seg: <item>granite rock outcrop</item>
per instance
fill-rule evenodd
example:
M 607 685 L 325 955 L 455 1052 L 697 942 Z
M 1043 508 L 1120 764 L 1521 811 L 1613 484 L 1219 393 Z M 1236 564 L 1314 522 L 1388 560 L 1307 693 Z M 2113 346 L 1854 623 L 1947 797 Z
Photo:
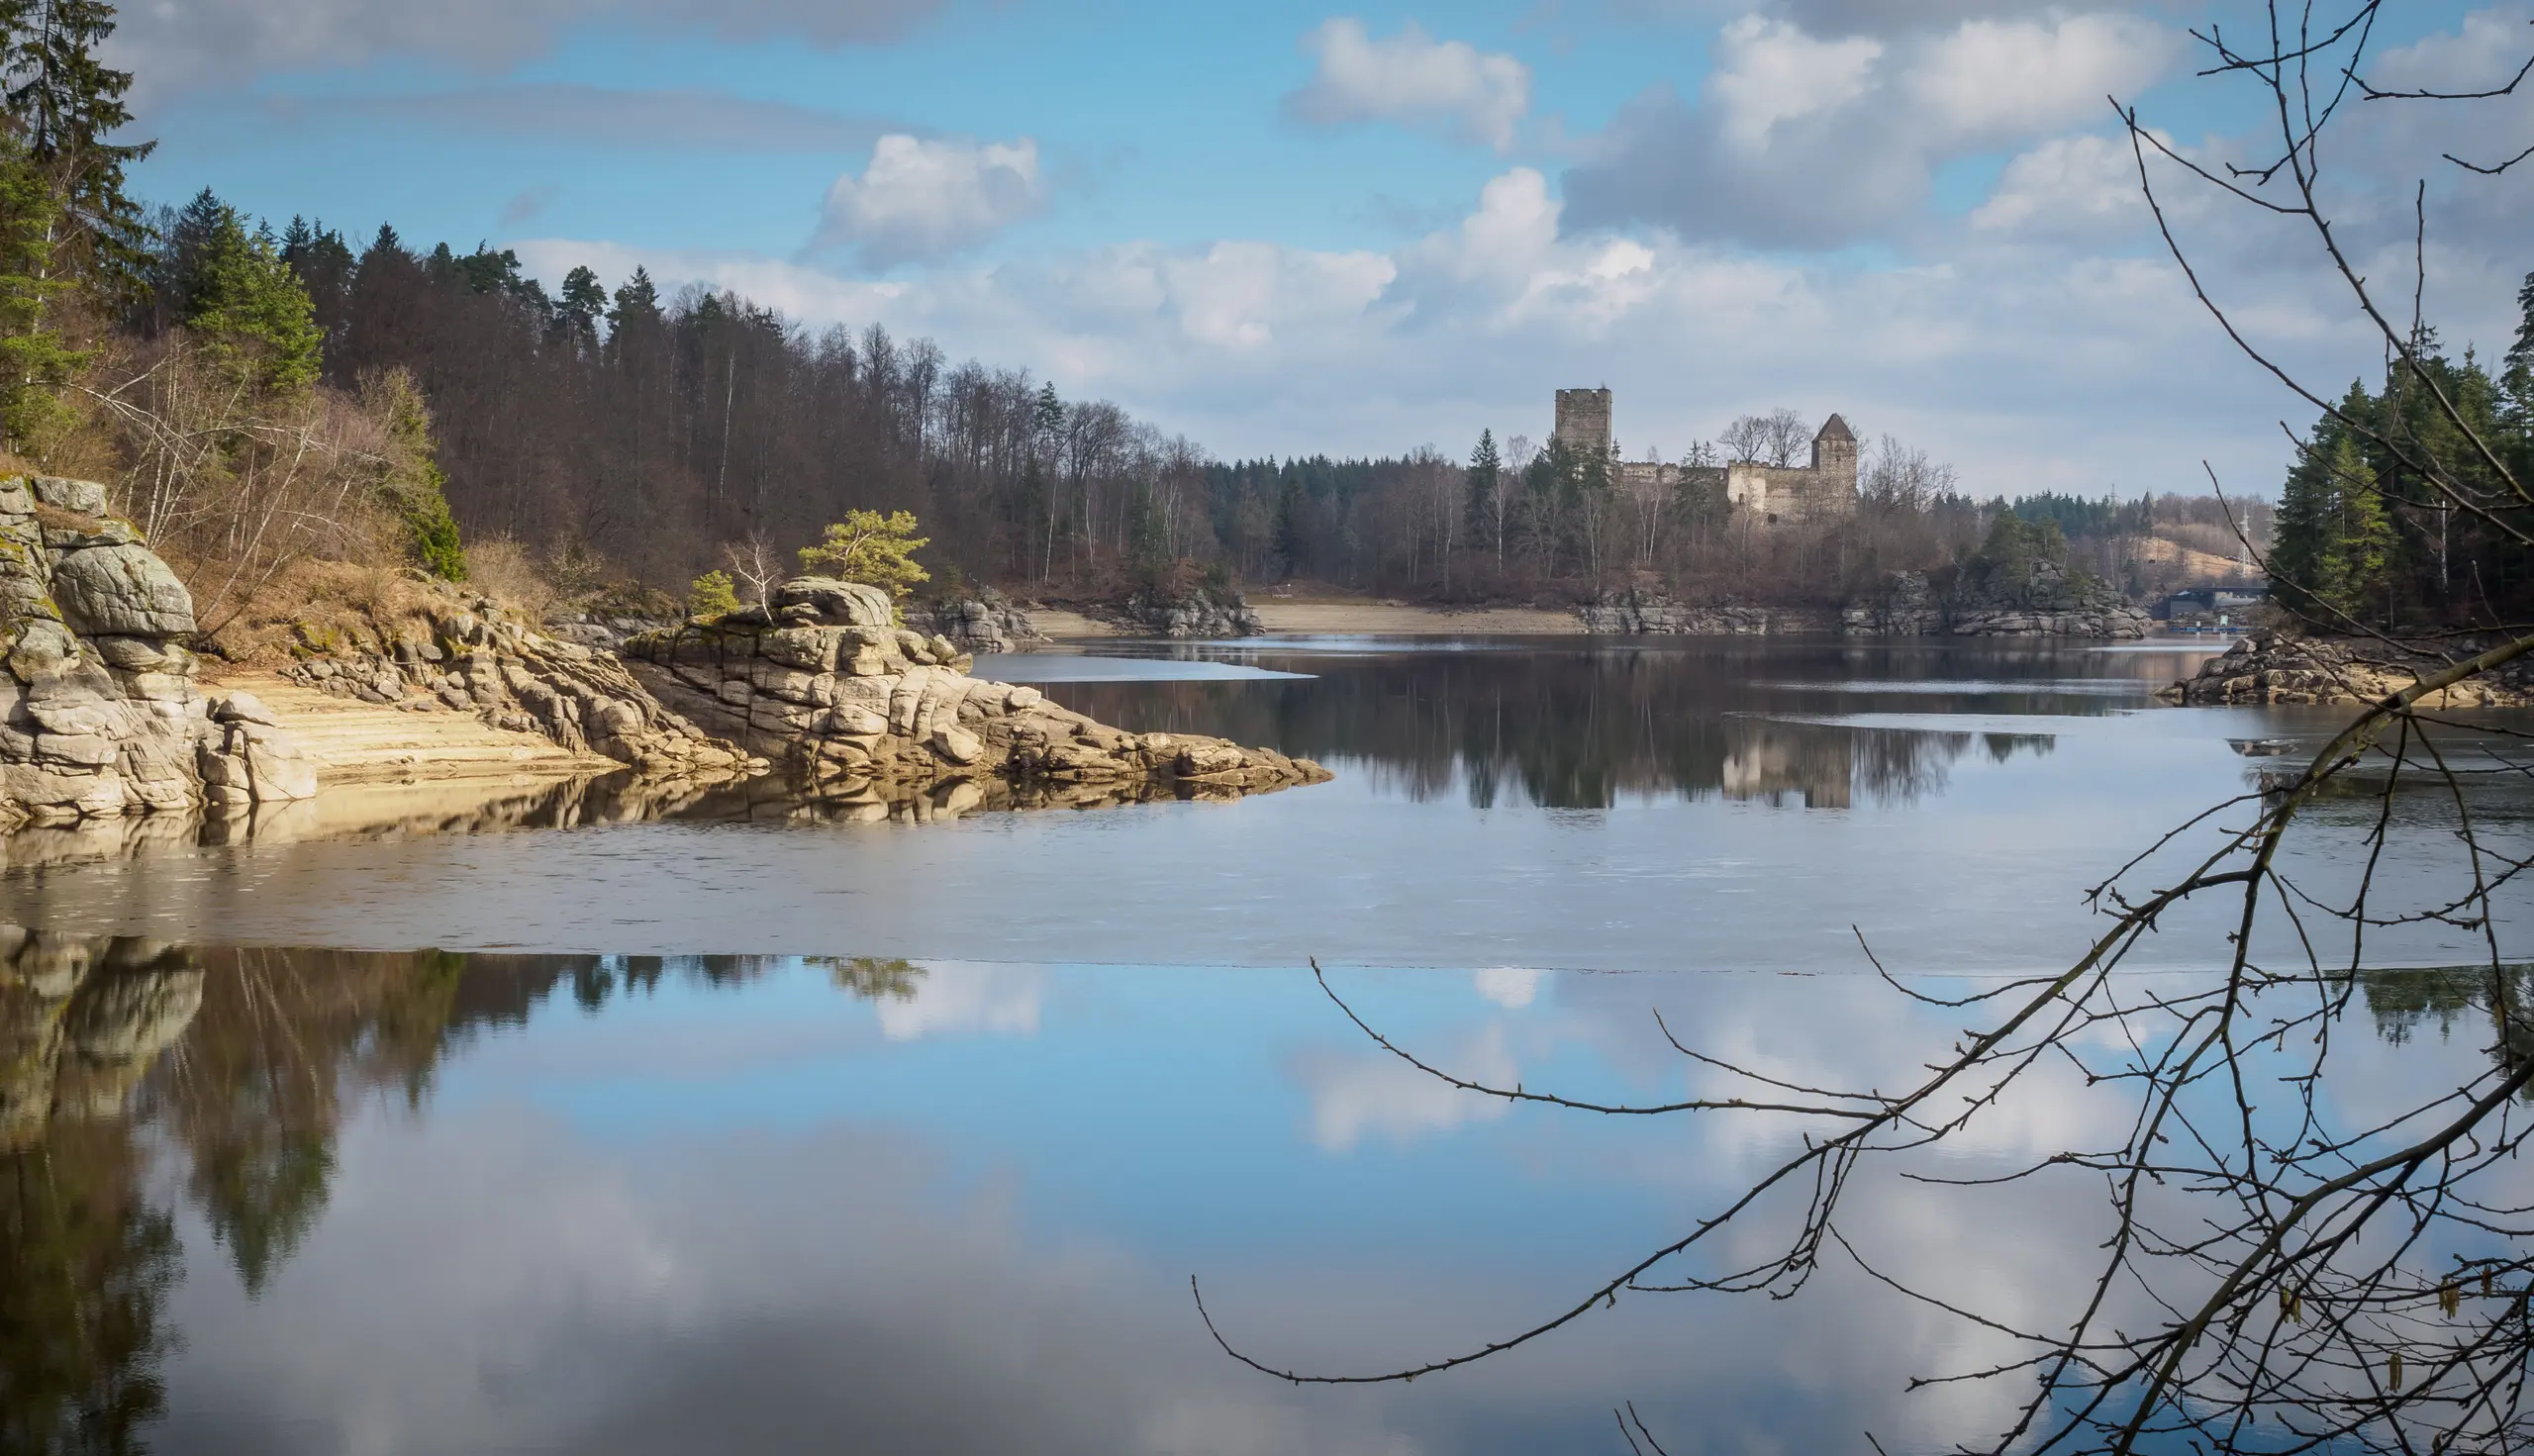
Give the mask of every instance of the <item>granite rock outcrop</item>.
M 991 589 L 984 589 L 972 598 L 938 600 L 923 611 L 922 618 L 934 633 L 947 639 L 961 651 L 977 654 L 1010 652 L 1050 639 L 1038 630 L 1026 611 Z
M 468 712 L 495 728 L 538 734 L 564 747 L 605 757 L 653 774 L 726 774 L 750 769 L 750 755 L 733 743 L 717 739 L 663 706 L 631 676 L 613 651 L 541 632 L 486 597 L 462 598 L 452 593 L 427 615 L 427 627 L 366 647 L 305 633 L 301 657 L 283 675 L 333 694 L 424 712 Z
M 1232 638 L 1264 634 L 1264 623 L 1239 592 L 1201 586 L 1183 593 L 1146 590 L 1133 593 L 1119 607 L 1105 615 L 1127 631 L 1174 638 Z
M 2196 675 L 2159 690 L 2158 699 L 2177 706 L 2355 705 L 2375 702 L 2415 685 L 2422 677 L 2494 646 L 2497 642 L 2461 639 L 2442 642 L 2435 653 L 2377 640 L 2311 638 L 2275 633 L 2241 638 L 2224 653 L 2205 661 Z M 2427 696 L 2420 705 L 2431 708 L 2534 706 L 2534 663 L 2522 658 L 2493 671 Z
M 2142 639 L 2154 627 L 2150 615 L 2102 583 L 2070 576 L 2054 562 L 2034 565 L 2031 579 L 2008 594 L 1962 591 L 1949 597 L 1933 590 L 1925 577 L 1915 572 L 1895 573 L 1876 597 L 1851 604 L 1841 615 L 1840 630 L 1853 635 L 2056 636 L 2118 640 Z
M 640 682 L 669 707 L 819 782 L 846 779 L 902 783 L 988 777 L 1030 783 L 1165 783 L 1182 793 L 1244 792 L 1324 780 L 1329 775 L 1316 763 L 1207 737 L 1120 731 L 1050 702 L 1035 688 L 980 680 L 967 674 L 973 659 L 942 634 L 925 634 L 900 626 L 886 592 L 828 578 L 798 578 L 777 588 L 766 611 L 751 609 L 628 640 L 625 650 Z
M 207 767 L 234 778 L 239 793 L 280 798 L 296 793 L 300 778 L 284 768 L 291 746 L 276 732 L 244 733 L 215 718 L 197 684 L 198 662 L 185 643 L 196 630 L 191 594 L 128 521 L 110 516 L 106 488 L 94 482 L 24 475 L 0 479 L 0 825 L 185 808 L 201 801 Z
M 1586 632 L 1600 634 L 1696 635 L 1760 635 L 1824 632 L 1836 630 L 1836 623 L 1825 613 L 1795 608 L 1685 604 L 1657 593 L 1609 593 L 1593 602 L 1575 608 Z

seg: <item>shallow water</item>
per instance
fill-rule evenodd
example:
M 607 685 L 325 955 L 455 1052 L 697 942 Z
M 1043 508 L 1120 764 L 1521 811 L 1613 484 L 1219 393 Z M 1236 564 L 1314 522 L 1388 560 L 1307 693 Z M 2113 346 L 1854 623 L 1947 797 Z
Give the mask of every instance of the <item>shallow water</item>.
M 1240 801 L 807 825 L 740 817 L 194 847 L 0 872 L 0 917 L 48 929 L 16 952 L 15 1028 L 54 1027 L 45 1065 L 11 1061 L 0 1369 L 0 1447 L 87 1401 L 160 1451 L 1611 1452 L 1610 1406 L 1631 1399 L 1675 1450 L 1848 1449 L 1868 1426 L 1896 1452 L 1982 1435 L 2015 1391 L 1903 1395 L 1904 1380 L 1983 1353 L 1958 1327 L 1839 1267 L 1787 1305 L 1635 1298 L 1516 1355 L 1407 1387 L 1296 1390 L 1230 1363 L 1195 1314 L 1191 1275 L 1228 1337 L 1274 1361 L 1352 1371 L 1434 1356 L 1518 1327 L 1669 1237 L 1797 1135 L 1768 1119 L 1613 1123 L 1458 1094 L 1383 1054 L 1318 990 L 1306 959 L 1386 1033 L 1473 1077 L 1644 1101 L 1710 1085 L 1656 1026 L 1806 1082 L 1898 1076 L 1959 1022 L 1885 989 L 1862 953 L 1957 988 L 2071 959 L 2092 929 L 2080 892 L 2259 771 L 2229 740 L 2322 740 L 2338 714 L 2154 709 L 2146 695 L 2196 657 L 2064 648 L 1531 641 L 1113 646 L 1116 678 L 1052 682 L 1051 696 L 1127 728 L 1211 731 L 1322 759 L 1336 783 Z M 1965 1211 L 1899 1180 L 1875 1185 L 1880 1258 L 1911 1274 L 2041 1302 L 2073 1290 L 2066 1240 L 2095 1208 L 2091 1188 L 2045 1185 Z M 2378 1037 L 2351 1038 L 2360 1104 L 2446 1079 L 2474 1039 L 2388 992 Z M 2076 1091 L 1952 1156 L 2000 1167 L 2107 1115 Z M 2318 887 L 2345 873 L 2371 806 L 2325 807 L 2290 867 Z M 2215 920 L 2180 916 L 2141 957 L 2187 977 L 2223 954 Z M 2379 949 L 2387 963 L 2441 964 L 2475 948 L 2424 931 Z M 2493 790 L 2490 832 L 2520 835 L 2524 806 Z M 1193 661 L 1298 675 L 1188 678 Z M 2447 867 L 2388 866 L 2393 889 Z

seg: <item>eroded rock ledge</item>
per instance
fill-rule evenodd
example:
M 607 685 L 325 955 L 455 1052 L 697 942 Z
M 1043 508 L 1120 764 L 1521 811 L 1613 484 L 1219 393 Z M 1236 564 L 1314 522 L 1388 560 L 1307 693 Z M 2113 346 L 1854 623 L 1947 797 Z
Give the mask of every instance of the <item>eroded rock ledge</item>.
M 2273 634 L 2241 638 L 2226 652 L 2205 662 L 2196 676 L 2162 688 L 2156 697 L 2170 704 L 2190 706 L 2260 705 L 2355 705 L 2374 702 L 2415 685 L 2423 676 L 2495 646 L 2497 641 L 2461 638 L 2440 642 L 2435 652 L 2373 640 L 2309 638 Z M 2534 663 L 2521 659 L 2481 678 L 2429 695 L 2422 707 L 2534 707 Z
M 820 781 L 844 778 L 906 781 L 990 775 L 1019 783 L 1160 783 L 1186 794 L 1248 792 L 1323 781 L 1331 776 L 1316 763 L 1208 737 L 1120 731 L 1049 702 L 1034 688 L 979 680 L 966 674 L 973 660 L 946 638 L 898 628 L 888 595 L 873 588 L 827 578 L 799 578 L 776 589 L 768 612 L 746 611 L 632 638 L 623 647 L 637 678 L 669 708 Z

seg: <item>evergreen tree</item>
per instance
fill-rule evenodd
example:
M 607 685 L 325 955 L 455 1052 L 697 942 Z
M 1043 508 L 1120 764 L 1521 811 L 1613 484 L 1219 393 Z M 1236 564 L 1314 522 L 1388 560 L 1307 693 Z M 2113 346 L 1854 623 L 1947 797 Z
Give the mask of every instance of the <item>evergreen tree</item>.
M 1484 534 L 1489 528 L 1492 505 L 1502 480 L 1503 463 L 1491 430 L 1483 429 L 1481 438 L 1473 452 L 1467 474 L 1467 518 L 1474 533 Z
M 469 574 L 460 534 L 445 495 L 446 478 L 438 460 L 429 409 L 412 375 L 398 367 L 364 381 L 364 393 L 388 420 L 391 448 L 381 484 L 391 504 L 406 523 L 417 562 L 426 570 L 447 581 L 464 582 Z
M 309 296 L 269 236 L 249 235 L 234 211 L 223 206 L 202 250 L 180 320 L 225 358 L 265 388 L 287 394 L 314 384 L 322 362 L 322 341 Z
M 644 267 L 637 265 L 628 282 L 617 289 L 613 295 L 615 307 L 609 318 L 612 333 L 622 332 L 630 322 L 636 324 L 655 324 L 662 318 L 657 290 Z
M 115 29 L 115 8 L 101 0 L 16 0 L 5 54 L 5 108 L 31 159 L 48 179 L 58 214 L 55 234 L 49 240 L 62 258 L 109 294 L 135 298 L 146 286 L 147 231 L 140 209 L 125 192 L 125 168 L 150 154 L 156 143 L 118 144 L 108 140 L 134 120 L 123 100 L 133 75 L 102 65 L 95 52 Z
M 49 311 L 70 282 L 53 264 L 56 235 L 50 189 L 44 175 L 15 141 L 0 138 L 0 446 L 40 457 L 70 417 L 57 394 L 88 358 L 49 325 Z
M 606 291 L 593 270 L 584 265 L 572 268 L 565 278 L 554 314 L 554 336 L 584 355 L 596 353 L 598 324 L 606 315 L 608 300 Z
M 887 589 L 893 598 L 904 599 L 914 587 L 929 579 L 929 573 L 914 560 L 914 553 L 930 542 L 928 538 L 915 535 L 919 524 L 912 512 L 900 511 L 888 514 L 856 509 L 825 529 L 821 542 L 797 552 L 805 570 Z
M 310 297 L 315 320 L 323 337 L 330 342 L 340 341 L 346 320 L 357 263 L 341 233 L 327 229 L 321 221 L 311 224 L 295 216 L 282 236 L 280 253 Z

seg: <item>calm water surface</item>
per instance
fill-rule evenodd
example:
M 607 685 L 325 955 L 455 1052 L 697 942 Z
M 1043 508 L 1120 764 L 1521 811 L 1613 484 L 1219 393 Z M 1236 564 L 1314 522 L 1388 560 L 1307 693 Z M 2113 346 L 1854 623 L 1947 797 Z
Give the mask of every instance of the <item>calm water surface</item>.
M 1386 1056 L 1349 1025 L 1302 967 L 1316 955 L 1368 1020 L 1473 1077 L 1637 1100 L 1710 1086 L 1652 1023 L 1804 1082 L 1898 1078 L 1959 1023 L 1883 988 L 1860 952 L 1956 987 L 2070 960 L 2092 929 L 2081 894 L 2168 827 L 2251 783 L 2250 742 L 2321 741 L 2337 714 L 2153 709 L 2146 694 L 2197 662 L 2177 652 L 1787 643 L 1379 642 L 1336 638 L 981 662 L 1121 727 L 1214 732 L 1321 759 L 1337 782 L 1249 800 L 858 824 L 719 798 L 666 821 L 560 827 L 533 802 L 502 831 L 159 846 L 90 861 L 31 854 L 0 875 L 0 917 L 19 923 L 0 988 L 0 1445 L 168 1451 L 1608 1452 L 1611 1405 L 1632 1399 L 1676 1450 L 1765 1450 L 1928 1449 L 1983 1434 L 2019 1389 L 1904 1395 L 1906 1378 L 1989 1355 L 1954 1325 L 1838 1267 L 1791 1304 L 1628 1301 L 1543 1345 L 1412 1387 L 1298 1391 L 1231 1365 L 1194 1314 L 1192 1274 L 1229 1336 L 1275 1361 L 1343 1370 L 1421 1360 L 1523 1325 L 1663 1241 L 1790 1145 L 1794 1127 L 1744 1119 L 1618 1125 L 1460 1095 Z M 2076 1289 L 2067 1241 L 2094 1213 L 2092 1187 L 2039 1185 L 1967 1208 L 1899 1180 L 1871 1188 L 1887 1267 L 2043 1307 Z M 2353 1108 L 2439 1083 L 2480 1043 L 2399 977 L 2369 992 L 2382 1037 L 2351 1037 Z M 1952 1157 L 2000 1167 L 2119 1113 L 2075 1091 Z M 2291 868 L 2319 888 L 2345 879 L 2373 804 L 2326 805 Z M 2214 921 L 2179 917 L 2144 954 L 2146 976 L 2199 975 L 2224 949 Z M 2474 953 L 2425 931 L 2378 948 L 2382 964 L 2434 966 Z M 2493 788 L 2483 811 L 2493 835 L 2521 837 L 2528 805 Z M 2387 867 L 2395 890 L 2452 867 L 2429 860 Z

